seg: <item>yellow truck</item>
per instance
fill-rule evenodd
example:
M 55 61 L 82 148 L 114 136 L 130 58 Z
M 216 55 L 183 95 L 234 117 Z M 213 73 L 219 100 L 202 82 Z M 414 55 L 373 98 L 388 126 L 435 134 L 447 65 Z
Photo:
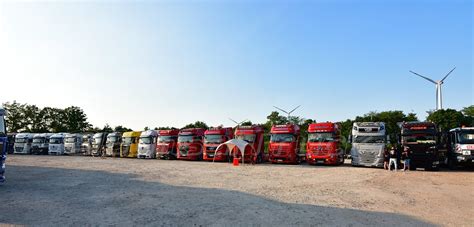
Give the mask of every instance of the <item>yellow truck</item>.
M 141 132 L 139 131 L 129 131 L 131 132 L 127 132 L 123 133 L 122 138 L 122 142 L 120 146 L 120 157 L 136 158 L 137 157 L 138 149 L 138 143 Z

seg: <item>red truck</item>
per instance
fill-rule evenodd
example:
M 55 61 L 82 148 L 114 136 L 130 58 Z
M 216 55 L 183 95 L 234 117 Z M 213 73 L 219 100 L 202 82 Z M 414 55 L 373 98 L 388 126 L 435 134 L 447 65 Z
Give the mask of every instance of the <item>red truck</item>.
M 339 165 L 344 163 L 344 152 L 341 146 L 340 140 L 341 132 L 341 126 L 337 123 L 326 122 L 324 123 L 314 123 L 309 125 L 308 130 L 308 138 L 306 146 L 306 159 L 309 164 L 322 164 Z
M 264 130 L 261 126 L 255 125 L 250 126 L 238 126 L 235 131 L 235 138 L 246 141 L 252 147 L 247 147 L 244 153 L 244 163 L 261 163 L 265 161 L 264 146 Z M 233 152 L 233 156 L 237 158 L 241 159 L 241 153 L 237 152 L 237 148 L 234 148 Z
M 217 147 L 221 144 L 233 138 L 233 128 L 229 127 L 226 128 L 218 127 L 216 128 L 210 128 L 204 132 L 204 147 L 203 160 L 210 161 L 214 160 L 215 161 L 227 161 L 229 158 L 229 153 L 226 147 L 222 146 L 219 150 L 216 151 Z
M 173 129 L 175 130 L 159 130 L 158 132 L 158 136 L 156 150 L 156 157 L 162 159 L 176 159 L 177 155 L 177 143 L 179 131 L 178 129 Z
M 190 128 L 186 129 L 182 129 L 178 135 L 177 152 L 177 159 L 182 160 L 202 160 L 203 154 L 203 138 L 205 130 L 201 128 Z
M 269 146 L 269 160 L 271 163 L 275 163 L 298 164 L 302 158 L 299 156 L 300 146 L 300 129 L 298 125 L 290 124 L 284 125 L 276 125 L 272 126 L 270 133 L 271 134 Z

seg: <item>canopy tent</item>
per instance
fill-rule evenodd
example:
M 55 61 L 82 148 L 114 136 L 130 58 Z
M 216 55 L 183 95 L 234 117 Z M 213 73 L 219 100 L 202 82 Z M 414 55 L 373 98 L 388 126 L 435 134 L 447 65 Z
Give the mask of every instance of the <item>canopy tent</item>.
M 219 145 L 216 149 L 217 152 L 221 146 L 225 146 L 231 151 L 236 147 L 238 148 L 241 153 L 242 157 L 242 163 L 244 163 L 244 158 L 245 148 L 248 146 L 252 148 L 253 151 L 254 149 L 250 144 L 243 140 L 239 139 L 233 139 Z M 215 157 L 215 155 L 213 160 L 214 162 Z

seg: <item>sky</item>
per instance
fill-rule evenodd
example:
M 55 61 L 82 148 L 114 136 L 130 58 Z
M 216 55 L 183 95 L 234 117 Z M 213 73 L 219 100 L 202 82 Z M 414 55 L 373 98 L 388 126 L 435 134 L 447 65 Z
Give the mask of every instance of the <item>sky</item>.
M 435 85 L 408 72 L 412 70 L 438 81 L 455 66 L 456 68 L 443 85 L 444 107 L 457 109 L 474 104 L 473 77 L 473 1 L 415 1 L 335 0 L 307 1 L 211 0 L 205 1 L 177 0 L 170 1 L 0 1 L 0 103 L 16 101 L 23 103 L 62 108 L 75 105 L 83 108 L 92 124 L 101 127 L 107 123 L 112 126 L 121 125 L 139 130 L 145 127 L 168 126 L 180 127 L 198 120 L 214 125 L 235 126 L 228 118 L 240 121 L 265 122 L 274 105 L 286 109 L 302 105 L 293 115 L 324 121 L 340 121 L 373 111 L 398 110 L 417 113 L 423 121 L 427 110 L 435 109 Z

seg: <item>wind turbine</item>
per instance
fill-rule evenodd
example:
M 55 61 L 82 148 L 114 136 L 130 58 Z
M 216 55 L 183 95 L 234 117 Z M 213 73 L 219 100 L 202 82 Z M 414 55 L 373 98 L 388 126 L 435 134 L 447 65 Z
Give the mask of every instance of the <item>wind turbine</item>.
M 241 124 L 249 120 L 247 119 L 241 122 L 240 123 L 236 121 L 231 118 L 228 119 L 230 120 L 236 124 L 236 127 L 240 126 Z
M 427 77 L 421 75 L 415 72 L 411 71 L 408 71 L 414 74 L 435 84 L 436 86 L 436 110 L 439 110 L 443 108 L 442 105 L 442 84 L 443 84 L 445 79 L 453 72 L 456 67 L 455 67 L 445 75 L 444 78 L 438 81 L 435 81 Z
M 288 121 L 290 121 L 290 116 L 292 112 L 293 112 L 301 106 L 301 105 L 298 106 L 293 109 L 294 110 L 288 111 L 284 110 L 276 106 L 272 106 L 275 108 L 287 114 L 288 114 Z

